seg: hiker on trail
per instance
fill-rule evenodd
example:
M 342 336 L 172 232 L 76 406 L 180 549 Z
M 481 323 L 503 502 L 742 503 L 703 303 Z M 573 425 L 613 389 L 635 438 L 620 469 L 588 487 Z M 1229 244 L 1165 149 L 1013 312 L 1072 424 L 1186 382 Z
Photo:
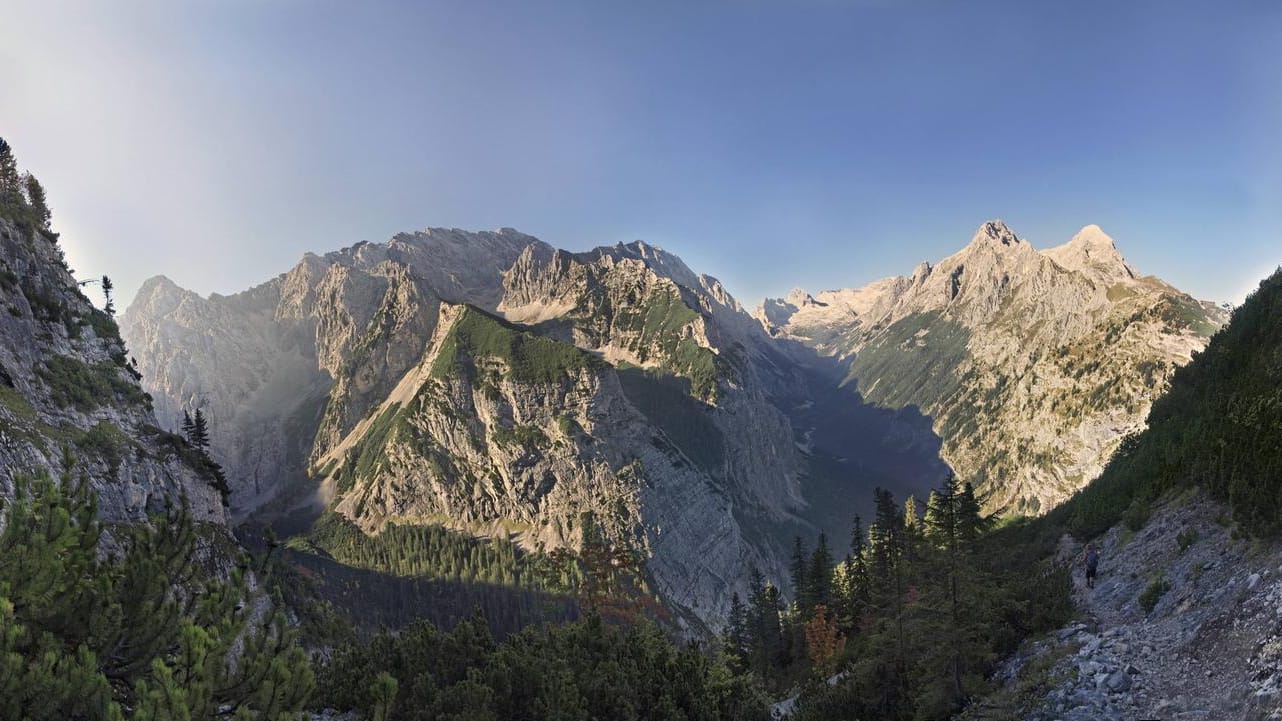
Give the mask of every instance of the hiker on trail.
M 1084 558 L 1085 562 L 1085 575 L 1087 587 L 1094 588 L 1099 558 L 1099 554 L 1093 545 L 1088 543 L 1085 548 Z

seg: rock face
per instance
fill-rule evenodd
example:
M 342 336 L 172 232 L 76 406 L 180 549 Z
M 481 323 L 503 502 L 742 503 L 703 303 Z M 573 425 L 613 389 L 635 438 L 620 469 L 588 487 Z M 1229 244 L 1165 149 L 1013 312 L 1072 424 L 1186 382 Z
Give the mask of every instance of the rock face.
M 26 232 L 0 218 L 0 347 L 0 498 L 12 497 L 17 479 L 46 471 L 56 478 L 61 473 L 65 452 L 73 456 L 72 478 L 86 478 L 97 494 L 100 513 L 107 521 L 138 521 L 185 497 L 195 520 L 221 525 L 227 521 L 219 492 L 186 461 L 191 451 L 183 440 L 159 428 L 148 396 L 142 391 L 112 319 L 89 302 L 66 266 L 56 245 L 42 234 Z
M 1186 362 L 1228 318 L 1218 307 L 1192 298 L 1156 278 L 1138 276 L 1099 227 L 1087 226 L 1065 245 L 1038 252 L 998 220 L 982 224 L 965 249 L 932 265 L 922 262 L 910 276 L 888 278 L 858 289 L 828 291 L 812 296 L 798 289 L 783 299 L 767 300 L 755 315 L 774 337 L 794 341 L 846 363 L 846 380 L 871 402 L 892 408 L 917 407 L 930 416 L 943 442 L 943 458 L 965 479 L 974 480 L 987 495 L 988 508 L 1033 514 L 1044 512 L 1098 475 L 1122 436 L 1141 428 L 1152 400 L 1163 391 L 1174 368 Z

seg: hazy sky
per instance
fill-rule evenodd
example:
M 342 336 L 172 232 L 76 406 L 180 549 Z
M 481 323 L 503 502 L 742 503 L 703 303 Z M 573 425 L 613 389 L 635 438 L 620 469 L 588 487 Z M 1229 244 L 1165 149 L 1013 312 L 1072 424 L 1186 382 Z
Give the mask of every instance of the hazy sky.
M 512 226 L 570 250 L 641 238 L 678 253 L 696 270 L 719 276 L 747 306 L 798 285 L 811 290 L 857 285 L 957 251 L 981 221 L 999 216 L 1038 248 L 1061 243 L 1087 222 L 1104 226 L 1133 265 L 1207 299 L 1237 299 L 1282 260 L 1282 1 L 1082 2 L 879 0 L 741 0 L 403 3 L 210 0 L 206 2 L 4 0 L 0 13 L 0 131 L 46 186 L 72 266 L 85 277 L 107 273 L 116 280 L 122 309 L 142 279 L 161 272 L 202 293 L 235 292 L 290 268 L 305 250 L 323 251 L 431 225 L 478 229 Z

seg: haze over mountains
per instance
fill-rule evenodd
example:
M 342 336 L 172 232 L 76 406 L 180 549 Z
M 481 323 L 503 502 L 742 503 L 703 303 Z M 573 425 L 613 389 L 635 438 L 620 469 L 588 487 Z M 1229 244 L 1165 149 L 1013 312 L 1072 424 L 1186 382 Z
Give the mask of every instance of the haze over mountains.
M 1224 319 L 1224 312 L 1130 269 L 1104 232 L 1090 225 L 1064 246 L 1039 253 L 998 221 L 985 223 L 962 252 L 865 288 L 769 300 L 752 316 L 712 277 L 697 274 L 672 254 L 641 242 L 572 254 L 510 229 L 479 233 L 432 229 L 303 259 L 293 270 L 241 294 L 202 298 L 161 277 L 149 279 L 122 318 L 122 330 L 162 420 L 176 425 L 182 409 L 203 408 L 215 428 L 213 454 L 229 468 L 232 514 L 306 523 L 324 506 L 371 533 L 388 524 L 438 524 L 469 534 L 510 537 L 529 549 L 576 546 L 587 514 L 615 541 L 642 549 L 659 595 L 695 623 L 715 620 L 752 566 L 782 579 L 789 536 L 821 530 L 844 540 L 853 514 L 868 511 L 873 486 L 920 497 L 948 471 L 940 456 L 987 495 L 989 507 L 1029 513 L 1044 511 L 1095 476 L 1122 434 L 1140 427 L 1151 400 Z

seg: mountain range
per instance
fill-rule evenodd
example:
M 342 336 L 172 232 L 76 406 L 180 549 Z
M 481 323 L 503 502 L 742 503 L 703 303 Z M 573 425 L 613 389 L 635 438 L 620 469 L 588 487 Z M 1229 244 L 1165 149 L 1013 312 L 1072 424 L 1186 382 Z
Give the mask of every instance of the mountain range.
M 176 427 L 183 411 L 201 408 L 213 425 L 213 455 L 226 466 L 234 518 L 258 517 L 298 531 L 321 513 L 338 514 L 369 534 L 394 524 L 442 526 L 463 534 L 511 539 L 533 554 L 578 545 L 588 525 L 643 554 L 656 594 L 696 626 L 719 618 L 751 567 L 783 579 L 789 537 L 822 529 L 841 547 L 855 513 L 869 513 L 874 486 L 920 497 L 951 468 L 980 489 L 990 507 L 1025 513 L 1044 511 L 1095 476 L 1122 435 L 1140 427 L 1152 398 L 1225 319 L 1223 311 L 1131 269 L 1102 230 L 1090 225 L 1066 245 L 1040 253 L 998 221 L 983 224 L 962 252 L 862 289 L 792 294 L 749 313 L 714 278 L 693 272 L 676 256 L 640 241 L 571 254 L 511 229 L 478 233 L 434 228 L 305 258 L 292 270 L 240 294 L 203 298 L 159 276 L 146 282 L 120 322 L 162 423 Z

